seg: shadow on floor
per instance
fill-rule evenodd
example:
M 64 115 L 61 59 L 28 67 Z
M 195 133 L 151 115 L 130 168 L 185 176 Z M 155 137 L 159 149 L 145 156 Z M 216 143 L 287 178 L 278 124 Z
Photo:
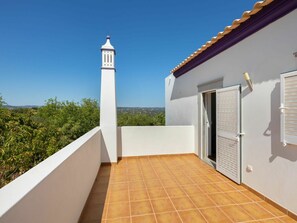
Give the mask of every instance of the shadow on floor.
M 82 213 L 80 219 L 79 223 L 100 222 L 102 217 L 103 212 L 105 203 L 107 199 L 107 192 L 110 178 L 111 170 L 111 165 L 107 164 L 103 164 L 100 168 L 97 175 L 91 191 Z

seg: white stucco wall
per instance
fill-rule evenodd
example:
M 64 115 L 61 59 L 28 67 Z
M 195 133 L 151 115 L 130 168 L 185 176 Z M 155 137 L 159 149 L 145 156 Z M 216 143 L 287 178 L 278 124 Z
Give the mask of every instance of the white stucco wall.
M 0 223 L 18 223 L 16 222 L 28 223 L 38 222 L 47 223 L 59 222 L 68 223 L 78 222 L 79 218 L 98 172 L 101 162 L 101 153 L 100 148 L 101 142 L 101 135 L 100 128 L 96 127 L 58 152 L 48 158 L 24 174 L 1 189 L 0 190 Z
M 100 125 L 102 132 L 102 158 L 103 162 L 117 162 L 117 118 L 116 95 L 115 71 L 116 70 L 110 69 L 102 68 L 101 73 L 101 85 L 100 108 Z
M 120 157 L 133 156 L 155 155 L 168 154 L 175 154 L 194 153 L 194 126 L 166 126 L 168 127 L 160 126 L 128 126 L 126 127 L 118 127 L 118 143 L 119 141 L 118 153 Z
M 297 60 L 292 54 L 297 51 L 297 9 L 240 42 L 178 78 L 170 75 L 165 79 L 166 95 L 166 125 L 181 125 L 190 124 L 195 126 L 195 148 L 197 155 L 201 154 L 199 135 L 199 96 L 197 86 L 222 77 L 224 87 L 241 84 L 242 88 L 242 129 L 246 134 L 242 140 L 242 182 L 293 212 L 297 214 L 297 146 L 290 145 L 285 148 L 280 144 L 280 114 L 279 110 L 280 102 L 280 74 L 297 69 Z M 248 72 L 254 84 L 254 91 L 250 93 L 242 76 L 244 72 Z M 253 166 L 253 172 L 249 173 L 245 170 L 248 164 Z

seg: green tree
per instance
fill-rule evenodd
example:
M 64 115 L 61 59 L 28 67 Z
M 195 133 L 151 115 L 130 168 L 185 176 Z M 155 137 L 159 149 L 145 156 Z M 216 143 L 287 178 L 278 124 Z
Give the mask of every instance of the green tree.
M 1 187 L 25 172 L 36 165 L 40 162 L 67 145 L 90 130 L 99 125 L 99 108 L 97 100 L 88 99 L 84 99 L 79 103 L 67 101 L 62 102 L 54 98 L 47 100 L 44 106 L 35 109 L 31 108 L 21 109 L 9 109 L 5 107 L 5 102 L 0 95 L 0 187 Z M 118 117 L 118 126 L 140 126 L 165 125 L 165 116 L 164 112 L 156 113 L 151 113 L 143 111 L 131 112 L 119 112 Z
M 4 102 L 1 97 L 0 117 L 0 186 L 4 185 L 51 155 L 76 139 L 93 128 L 99 125 L 99 109 L 97 101 L 89 99 L 83 99 L 81 103 L 76 103 L 67 101 L 63 102 L 58 101 L 57 98 L 49 99 L 44 106 L 37 109 L 16 109 L 10 110 L 3 107 Z

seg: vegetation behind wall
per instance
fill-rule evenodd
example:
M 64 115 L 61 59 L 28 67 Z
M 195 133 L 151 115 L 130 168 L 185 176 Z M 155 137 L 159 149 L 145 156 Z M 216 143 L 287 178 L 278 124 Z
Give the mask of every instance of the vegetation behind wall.
M 26 108 L 8 108 L 0 95 L 0 187 L 2 187 L 40 162 L 56 152 L 95 127 L 99 125 L 99 108 L 97 100 L 87 99 L 83 99 L 80 103 L 70 102 L 61 102 L 56 99 L 49 99 L 44 106 L 40 107 Z M 118 114 L 118 126 L 124 126 L 159 125 L 165 125 L 165 114 L 163 110 L 137 109 L 127 108 L 129 109 L 119 109 Z

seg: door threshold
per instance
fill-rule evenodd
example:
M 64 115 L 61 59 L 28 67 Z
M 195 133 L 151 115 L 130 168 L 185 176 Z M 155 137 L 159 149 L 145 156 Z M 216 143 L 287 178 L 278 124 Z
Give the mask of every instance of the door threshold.
M 206 157 L 206 158 L 203 159 L 203 161 L 215 169 L 216 169 L 216 162 L 215 162 L 212 160 Z

